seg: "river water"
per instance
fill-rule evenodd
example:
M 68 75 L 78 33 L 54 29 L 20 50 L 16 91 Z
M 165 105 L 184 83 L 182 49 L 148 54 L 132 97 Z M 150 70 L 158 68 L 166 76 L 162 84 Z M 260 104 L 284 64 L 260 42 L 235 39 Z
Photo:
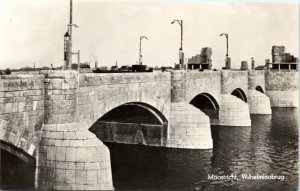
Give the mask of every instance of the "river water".
M 298 184 L 298 109 L 290 108 L 272 108 L 272 115 L 251 115 L 252 127 L 212 127 L 212 132 L 214 148 L 210 150 L 196 150 L 174 149 L 110 143 L 106 143 L 110 150 L 111 154 L 113 178 L 115 189 L 141 189 L 145 190 L 150 189 L 165 189 L 163 190 L 178 189 L 207 190 L 254 190 L 297 190 Z M 284 180 L 276 179 L 267 179 L 251 180 L 242 178 L 243 174 L 259 175 L 284 177 Z M 213 180 L 207 178 L 212 175 L 221 176 L 235 174 L 237 179 Z

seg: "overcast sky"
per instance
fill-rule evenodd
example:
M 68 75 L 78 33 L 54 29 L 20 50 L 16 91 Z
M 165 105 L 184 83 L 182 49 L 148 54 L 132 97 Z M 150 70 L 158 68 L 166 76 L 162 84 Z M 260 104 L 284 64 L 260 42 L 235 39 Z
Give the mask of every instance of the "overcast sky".
M 129 1 L 123 2 L 117 1 L 73 0 L 73 22 L 80 27 L 73 30 L 73 51 L 81 50 L 81 62 L 90 61 L 93 67 L 96 59 L 101 65 L 112 66 L 118 59 L 118 65 L 135 65 L 138 59 L 139 43 L 139 36 L 146 35 L 149 40 L 142 40 L 143 63 L 149 66 L 173 66 L 178 60 L 178 50 L 180 46 L 180 27 L 177 23 L 171 24 L 172 19 L 182 19 L 184 27 L 183 36 L 183 48 L 186 58 L 199 54 L 202 47 L 211 47 L 213 52 L 213 68 L 221 68 L 224 64 L 226 49 L 226 40 L 224 36 L 220 37 L 220 33 L 229 33 L 229 55 L 232 60 L 234 68 L 239 68 L 242 60 L 250 60 L 252 56 L 256 61 L 256 65 L 263 64 L 266 58 L 271 58 L 271 45 L 285 45 L 287 51 L 298 57 L 299 51 L 299 5 L 295 3 L 282 4 L 274 3 L 214 3 L 173 1 L 151 1 L 136 2 Z M 0 0 L 0 68 L 17 68 L 32 65 L 35 61 L 36 67 L 53 65 L 58 66 L 63 65 L 63 36 L 66 31 L 69 20 L 69 0 Z M 74 55 L 73 63 L 78 59 Z

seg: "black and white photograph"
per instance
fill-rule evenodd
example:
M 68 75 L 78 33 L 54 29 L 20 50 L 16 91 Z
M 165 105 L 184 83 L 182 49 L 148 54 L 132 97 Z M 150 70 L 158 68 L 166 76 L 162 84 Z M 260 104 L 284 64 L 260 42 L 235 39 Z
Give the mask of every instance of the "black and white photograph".
M 70 0 L 0 0 L 0 190 L 175 190 L 226 191 L 297 191 L 299 187 L 299 72 L 299 0 L 246 0 Z

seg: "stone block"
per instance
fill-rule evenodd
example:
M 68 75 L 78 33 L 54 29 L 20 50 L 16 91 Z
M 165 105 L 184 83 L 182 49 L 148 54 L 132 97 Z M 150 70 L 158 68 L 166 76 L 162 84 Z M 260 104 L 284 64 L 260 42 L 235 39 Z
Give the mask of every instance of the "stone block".
M 62 161 L 55 161 L 56 169 L 67 169 L 68 165 L 68 162 Z
M 17 140 L 17 134 L 11 132 L 11 133 L 8 134 L 8 142 L 13 144 L 14 146 L 16 144 Z
M 76 169 L 79 170 L 84 170 L 85 168 L 85 163 L 83 162 L 76 162 Z
M 65 131 L 64 134 L 63 139 L 66 140 L 70 140 L 70 145 L 71 146 L 72 146 L 74 145 L 71 145 L 71 141 L 72 142 L 71 140 L 75 139 L 74 140 L 77 138 L 75 132 L 71 131 L 67 132 L 69 131 Z M 75 141 L 72 143 L 72 144 L 75 144 Z
M 85 163 L 85 170 L 96 170 L 100 169 L 100 164 L 97 160 L 97 162 L 89 162 Z
M 97 184 L 97 170 L 88 170 L 86 171 L 87 173 L 87 184 Z
M 54 139 L 63 139 L 64 136 L 63 132 L 57 131 L 51 131 L 53 132 L 49 132 L 49 138 Z
M 76 167 L 76 162 L 68 162 L 68 164 L 67 169 L 74 170 L 78 169 Z
M 107 181 L 108 177 L 107 178 L 108 173 L 106 172 L 109 170 L 105 169 L 101 170 L 103 169 L 97 171 L 98 180 L 101 182 L 103 182 Z
M 58 147 L 62 146 L 62 140 L 58 139 L 55 139 L 55 146 Z
M 82 162 L 86 161 L 86 148 L 77 148 L 76 151 L 76 161 L 78 162 Z
M 75 170 L 66 170 L 66 183 L 73 184 L 77 183 L 76 182 L 76 179 Z
M 61 143 L 61 146 L 64 146 L 69 147 L 70 145 L 70 140 L 67 140 L 63 139 Z
M 75 174 L 76 180 L 75 178 L 76 184 L 87 184 L 87 171 L 83 170 L 77 170 L 76 169 Z
M 51 79 L 50 83 L 52 84 L 52 89 L 55 90 L 61 90 L 62 88 L 62 79 Z
M 66 161 L 66 153 L 64 152 L 56 152 L 55 156 L 55 160 L 58 161 Z
M 110 169 L 111 165 L 110 167 L 110 161 L 104 161 L 100 162 L 100 165 L 101 169 Z
M 3 140 L 5 136 L 8 132 L 7 133 L 8 125 L 8 121 L 4 120 L 0 120 L 0 139 Z
M 79 140 L 73 139 L 75 140 L 70 140 L 70 147 L 83 147 L 84 145 L 84 141 L 83 140 Z
M 55 147 L 48 147 L 47 158 L 47 160 L 55 160 L 55 156 L 56 152 L 55 151 Z
M 58 183 L 64 183 L 65 181 L 66 174 L 66 170 L 60 169 L 56 169 L 55 176 L 55 182 Z

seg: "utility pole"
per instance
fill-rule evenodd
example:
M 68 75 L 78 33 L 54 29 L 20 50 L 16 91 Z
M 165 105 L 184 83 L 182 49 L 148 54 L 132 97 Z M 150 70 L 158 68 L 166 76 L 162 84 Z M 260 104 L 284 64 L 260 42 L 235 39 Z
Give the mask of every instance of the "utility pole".
M 67 70 L 71 68 L 72 62 L 72 27 L 78 27 L 75 23 L 74 25 L 72 21 L 73 11 L 73 5 L 72 0 L 70 0 L 70 11 L 69 20 L 68 29 L 64 36 L 64 58 L 65 64 L 64 69 Z
M 228 57 L 228 46 L 229 48 L 228 41 L 228 34 L 227 33 L 223 33 L 219 35 L 222 36 L 224 35 L 226 38 L 226 57 Z
M 226 33 L 221 33 L 220 36 L 223 36 L 223 34 L 226 38 L 226 51 L 225 66 L 226 69 L 231 69 L 231 60 L 228 54 L 229 45 L 228 40 L 229 36 L 228 38 L 229 35 Z
M 181 39 L 180 43 L 179 56 L 179 64 L 182 69 L 184 66 L 184 56 L 182 44 L 183 44 L 183 20 L 176 20 L 176 19 L 172 21 L 171 24 L 174 24 L 175 22 L 175 21 L 180 25 L 181 29 Z
M 70 9 L 69 22 L 68 26 L 69 36 L 69 40 L 68 51 L 67 55 L 68 55 L 66 64 L 66 68 L 67 70 L 71 67 L 72 63 L 72 0 L 70 0 Z
M 139 48 L 139 65 L 142 65 L 142 56 L 141 43 L 142 39 L 144 39 L 148 40 L 149 39 L 145 36 L 140 36 L 140 40 L 139 43 L 140 41 Z

